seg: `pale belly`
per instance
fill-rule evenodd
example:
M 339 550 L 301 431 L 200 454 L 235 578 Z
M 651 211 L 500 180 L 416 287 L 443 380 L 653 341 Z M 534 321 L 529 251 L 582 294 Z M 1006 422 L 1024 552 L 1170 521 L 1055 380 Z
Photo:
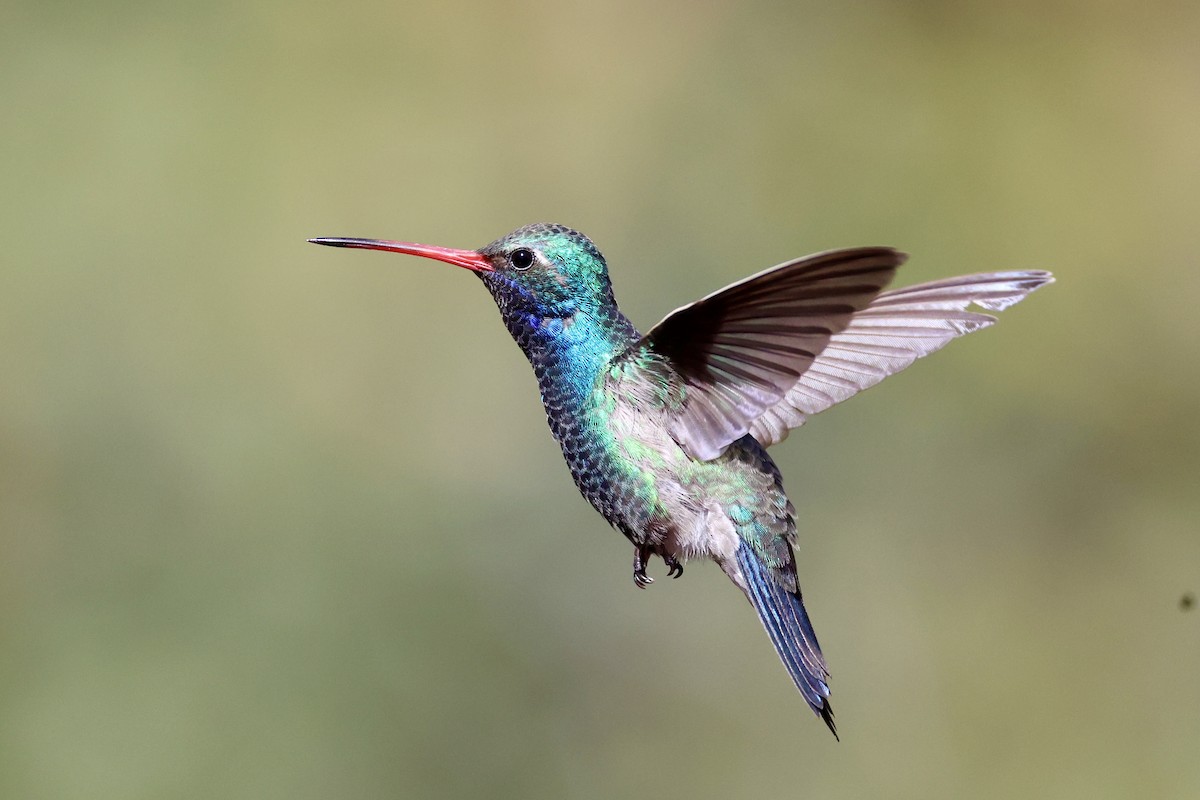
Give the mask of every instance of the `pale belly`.
M 792 537 L 794 512 L 780 484 L 778 470 L 760 445 L 748 437 L 731 445 L 719 458 L 706 462 L 695 461 L 672 439 L 663 426 L 649 425 L 633 416 L 617 414 L 607 419 L 609 435 L 597 437 L 604 445 L 583 458 L 564 451 L 582 494 L 620 531 L 635 544 L 681 561 L 708 557 L 729 571 L 742 538 L 763 539 Z

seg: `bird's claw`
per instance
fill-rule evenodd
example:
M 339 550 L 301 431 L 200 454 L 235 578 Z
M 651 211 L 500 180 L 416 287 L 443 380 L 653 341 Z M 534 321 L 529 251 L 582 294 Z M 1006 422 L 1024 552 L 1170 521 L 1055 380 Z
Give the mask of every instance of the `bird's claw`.
M 646 564 L 652 554 L 652 551 L 636 547 L 633 565 L 633 577 L 636 587 L 644 589 L 655 581 L 646 573 Z M 675 580 L 682 575 L 684 571 L 682 563 L 672 555 L 666 554 L 659 554 L 668 568 L 668 576 Z
M 633 564 L 633 578 L 636 586 L 640 589 L 644 589 L 653 582 L 653 578 L 649 577 L 646 572 L 646 563 L 650 555 L 650 551 L 636 546 Z

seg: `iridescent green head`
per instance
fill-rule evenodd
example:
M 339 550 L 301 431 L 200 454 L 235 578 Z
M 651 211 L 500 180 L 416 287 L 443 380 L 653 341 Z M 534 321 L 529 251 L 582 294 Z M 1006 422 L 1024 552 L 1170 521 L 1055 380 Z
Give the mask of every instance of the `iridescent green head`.
M 604 258 L 589 238 L 580 232 L 559 224 L 537 223 L 520 228 L 478 251 L 491 263 L 492 271 L 479 273 L 504 313 L 517 312 L 543 318 L 564 318 L 613 302 L 611 287 Z

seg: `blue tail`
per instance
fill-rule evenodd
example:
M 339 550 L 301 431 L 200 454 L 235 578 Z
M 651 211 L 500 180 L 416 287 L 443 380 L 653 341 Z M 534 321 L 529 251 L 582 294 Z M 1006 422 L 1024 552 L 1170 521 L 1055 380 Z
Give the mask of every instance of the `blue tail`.
M 747 594 L 796 686 L 810 706 L 824 721 L 836 738 L 837 733 L 829 700 L 828 671 L 814 631 L 803 604 L 799 591 L 794 593 L 779 585 L 771 568 L 767 566 L 744 540 L 739 546 L 736 557 L 747 587 Z

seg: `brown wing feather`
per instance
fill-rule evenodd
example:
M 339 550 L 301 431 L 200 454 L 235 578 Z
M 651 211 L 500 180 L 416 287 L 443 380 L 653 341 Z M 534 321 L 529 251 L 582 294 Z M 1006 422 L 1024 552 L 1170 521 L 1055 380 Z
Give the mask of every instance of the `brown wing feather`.
M 905 259 L 905 255 L 889 248 L 875 247 L 831 251 L 788 262 L 743 280 L 673 312 L 647 333 L 640 344 L 667 360 L 684 384 L 683 404 L 669 422 L 672 435 L 695 459 L 707 460 L 717 457 L 728 444 L 742 437 L 764 412 L 780 403 L 826 348 L 832 338 L 845 329 L 855 314 L 868 307 Z
M 916 359 L 942 348 L 954 338 L 992 325 L 996 317 L 966 310 L 971 304 L 997 312 L 1017 303 L 1034 290 L 1054 280 L 1048 271 L 1019 271 L 962 276 L 881 293 L 867 308 L 857 313 L 844 329 L 832 336 L 826 347 L 778 404 L 770 408 L 752 423 L 750 432 L 764 447 L 785 439 L 790 429 L 803 425 L 808 417 L 848 398 L 912 364 Z

